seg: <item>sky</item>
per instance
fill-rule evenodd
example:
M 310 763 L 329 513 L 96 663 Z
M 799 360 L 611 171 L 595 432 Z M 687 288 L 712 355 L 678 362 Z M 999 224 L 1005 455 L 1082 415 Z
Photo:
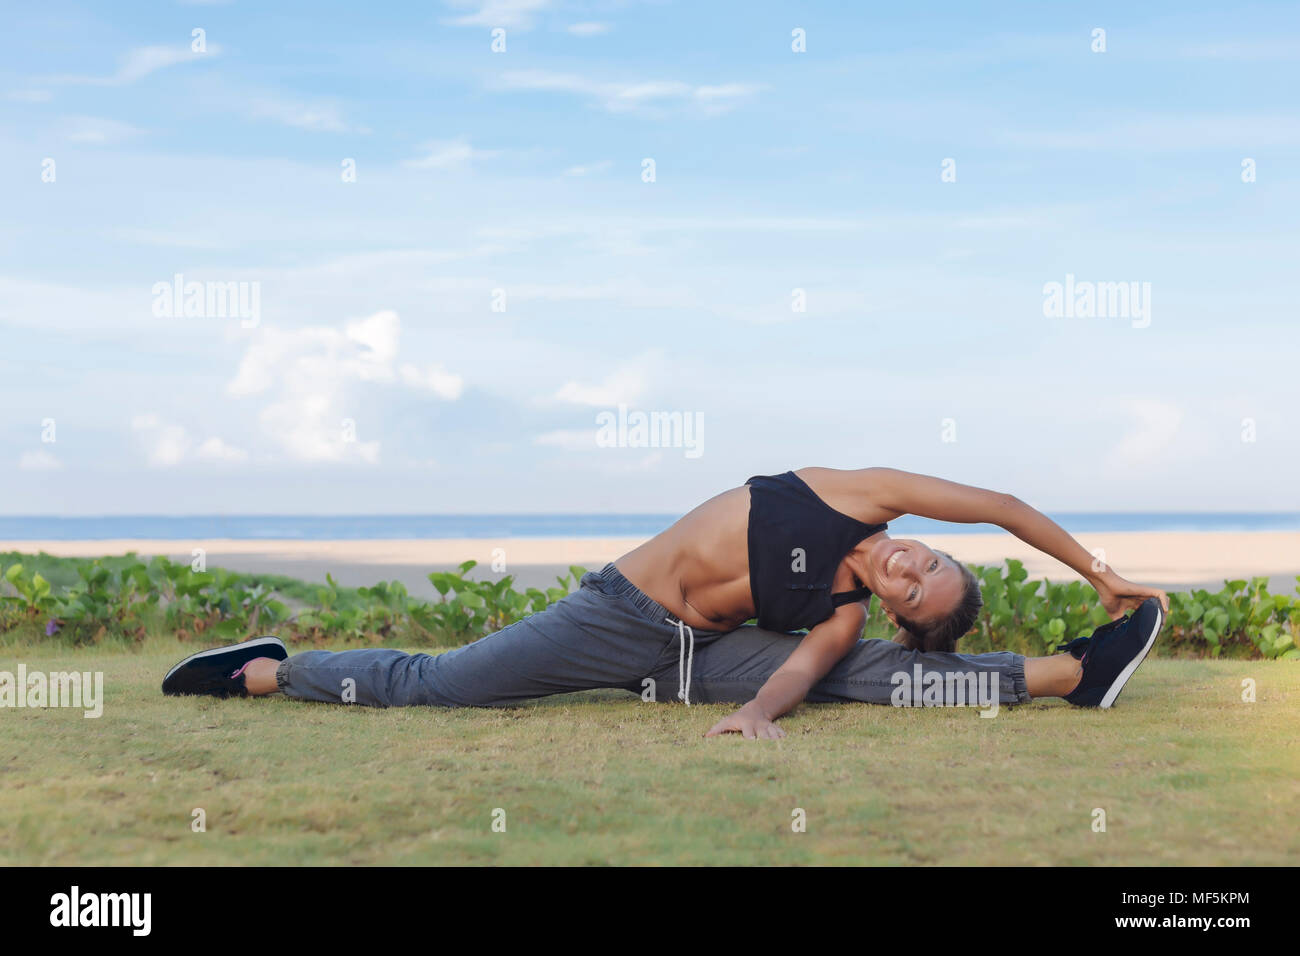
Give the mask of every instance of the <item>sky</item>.
M 899 5 L 492 0 L 406 3 L 68 3 L 10 4 L 0 42 L 0 514 L 679 513 L 751 476 L 806 466 L 901 468 L 1004 491 L 1049 511 L 1300 511 L 1300 327 L 1297 323 L 1297 222 L 1300 218 L 1300 7 L 1294 4 L 922 3 Z M 639 414 L 670 422 L 685 424 L 651 448 L 634 426 Z

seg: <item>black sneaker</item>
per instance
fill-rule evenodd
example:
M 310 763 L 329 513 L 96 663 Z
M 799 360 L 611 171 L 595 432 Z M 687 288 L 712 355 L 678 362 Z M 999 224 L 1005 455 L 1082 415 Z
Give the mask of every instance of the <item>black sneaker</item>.
M 1078 637 L 1069 642 L 1056 645 L 1055 650 L 1059 652 L 1066 651 L 1076 658 L 1081 660 L 1094 639 L 1100 639 L 1105 635 L 1128 624 L 1128 616 L 1123 616 L 1119 618 L 1108 622 L 1095 630 L 1091 635 Z
M 176 664 L 165 676 L 162 683 L 162 692 L 166 695 L 208 695 L 224 698 L 231 696 L 248 696 L 242 669 L 254 659 L 266 657 L 279 661 L 286 659 L 289 655 L 282 641 L 274 636 L 264 636 L 250 639 L 238 644 L 215 648 L 195 653 Z
M 1158 599 L 1149 598 L 1130 615 L 1112 621 L 1098 629 L 1088 638 L 1080 638 L 1062 646 L 1082 661 L 1083 673 L 1078 687 L 1063 699 L 1076 706 L 1110 708 L 1126 683 L 1148 654 L 1163 624 L 1163 613 Z
M 1067 643 L 1058 644 L 1055 649 L 1058 652 L 1068 652 L 1077 659 L 1082 659 L 1086 651 L 1092 640 L 1092 635 L 1077 638 Z

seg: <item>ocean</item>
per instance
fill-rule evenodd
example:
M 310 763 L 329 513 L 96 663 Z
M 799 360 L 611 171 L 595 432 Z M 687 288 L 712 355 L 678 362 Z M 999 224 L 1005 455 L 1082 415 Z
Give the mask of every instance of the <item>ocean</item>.
M 251 540 L 330 540 L 543 537 L 649 537 L 665 529 L 680 516 L 644 514 L 622 515 L 362 515 L 344 516 L 254 515 L 51 517 L 44 516 L 0 517 L 0 541 L 141 539 L 194 540 L 221 538 Z M 1300 531 L 1300 513 L 1251 513 L 1179 512 L 1123 513 L 1092 512 L 1086 513 L 1055 513 L 1050 516 L 1070 532 L 1157 531 Z M 993 526 L 952 524 L 907 515 L 889 525 L 891 534 L 905 536 L 944 533 L 985 533 L 997 530 Z

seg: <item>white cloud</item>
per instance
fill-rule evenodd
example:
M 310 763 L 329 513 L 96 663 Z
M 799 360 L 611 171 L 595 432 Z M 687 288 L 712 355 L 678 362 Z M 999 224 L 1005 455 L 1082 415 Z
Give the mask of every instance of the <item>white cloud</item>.
M 429 392 L 448 401 L 459 397 L 464 386 L 461 378 L 436 365 L 398 364 L 401 322 L 396 312 L 383 311 L 347 324 L 341 329 L 317 326 L 288 330 L 259 327 L 226 391 L 234 397 L 270 395 L 270 402 L 258 413 L 262 434 L 292 460 L 307 462 L 379 462 L 380 444 L 378 440 L 362 440 L 370 429 L 356 417 L 361 392 L 366 385 L 400 385 Z
M 1266 146 L 1293 145 L 1300 143 L 1300 122 L 1288 115 L 1192 114 L 1139 115 L 1124 121 L 1080 122 L 1079 126 L 1068 129 L 1007 129 L 999 135 L 1007 145 L 1020 148 L 1059 149 L 1074 151 L 1129 151 L 1172 152 L 1190 149 L 1239 149 L 1244 142 L 1257 147 Z
M 694 89 L 694 96 L 701 100 L 721 100 L 750 95 L 759 89 L 756 85 L 734 83 L 700 86 Z
M 61 470 L 63 466 L 61 461 L 47 450 L 41 450 L 25 452 L 20 456 L 18 466 L 21 470 L 34 471 L 46 471 Z
M 253 101 L 250 114 L 255 118 L 269 120 L 300 129 L 319 132 L 368 132 L 361 128 L 353 129 L 343 118 L 336 107 L 325 103 L 306 103 L 263 96 Z
M 613 164 L 611 160 L 604 160 L 589 164 L 572 166 L 565 170 L 564 175 L 569 176 L 585 176 L 594 173 L 602 172 L 611 168 Z
M 419 148 L 426 154 L 420 158 L 404 161 L 403 165 L 411 168 L 430 169 L 446 169 L 462 167 L 470 164 L 475 161 L 499 155 L 500 151 L 480 150 L 474 148 L 463 139 L 446 141 L 432 141 L 424 143 Z
M 714 113 L 730 108 L 740 99 L 754 94 L 763 88 L 759 85 L 735 83 L 697 86 L 680 81 L 603 82 L 576 75 L 540 70 L 527 71 L 507 71 L 495 82 L 498 89 L 546 92 L 564 92 L 586 97 L 598 101 L 602 107 L 611 112 L 626 112 L 662 102 L 695 103 L 709 112 Z
M 84 116 L 73 116 L 66 119 L 64 123 L 63 134 L 65 138 L 72 142 L 100 145 L 115 143 L 142 132 L 131 125 L 110 119 Z
M 124 57 L 115 78 L 117 83 L 129 83 L 134 82 L 158 70 L 175 65 L 218 53 L 219 49 L 215 45 L 207 48 L 204 53 L 197 53 L 186 47 L 151 46 L 133 49 Z
M 131 84 L 159 70 L 178 64 L 197 61 L 220 54 L 221 48 L 215 44 L 208 44 L 204 53 L 193 52 L 189 46 L 149 46 L 135 48 L 129 51 L 120 59 L 118 71 L 108 76 L 68 75 L 55 76 L 47 78 L 49 82 L 72 85 L 119 86 Z
M 164 423 L 155 413 L 134 416 L 131 427 L 140 434 L 146 448 L 146 455 L 149 465 L 155 467 L 171 467 L 181 463 L 190 449 L 191 441 L 182 426 Z
M 395 312 L 383 311 L 364 319 L 348 323 L 345 327 L 346 337 L 364 347 L 358 357 L 359 376 L 364 380 L 385 380 L 391 376 L 390 366 L 398 351 L 398 339 L 400 335 L 400 320 Z
M 690 95 L 692 90 L 689 84 L 679 81 L 645 81 L 634 83 L 599 84 L 594 90 L 580 90 L 590 95 L 596 95 L 605 99 L 607 108 L 614 110 L 632 109 L 656 100 L 681 98 Z
M 1134 423 L 1107 455 L 1107 463 L 1116 470 L 1143 467 L 1160 462 L 1176 438 L 1184 418 L 1184 413 L 1181 407 L 1166 401 L 1150 399 L 1135 399 L 1127 402 L 1127 411 Z
M 152 467 L 162 468 L 174 467 L 192 459 L 229 463 L 246 461 L 248 453 L 241 449 L 229 445 L 217 437 L 211 437 L 196 445 L 183 426 L 165 421 L 155 413 L 146 413 L 133 416 L 131 423 L 132 429 L 137 432 L 145 447 L 147 463 Z
M 402 381 L 412 387 L 427 390 L 447 400 L 454 400 L 460 397 L 463 389 L 463 381 L 461 377 L 447 372 L 440 366 L 435 366 L 422 370 L 411 364 L 403 364 L 400 369 Z
M 586 37 L 601 35 L 609 32 L 611 28 L 609 24 L 596 22 L 582 22 L 572 24 L 567 27 L 567 32 L 575 36 Z
M 33 103 L 46 102 L 52 99 L 52 94 L 49 90 L 33 89 L 9 91 L 6 95 L 6 99 L 11 101 Z
M 554 395 L 554 399 L 561 402 L 599 407 L 609 407 L 636 401 L 644 392 L 646 384 L 644 373 L 638 368 L 624 367 L 608 375 L 601 384 L 591 385 L 570 381 L 561 386 Z
M 530 29 L 534 22 L 535 15 L 550 5 L 550 0 L 449 0 L 448 5 L 458 9 L 472 8 L 470 12 L 446 21 L 455 25 L 489 27 L 487 28 L 510 27 L 521 29 Z
M 211 437 L 198 446 L 195 453 L 196 457 L 203 460 L 231 462 L 244 462 L 249 457 L 246 451 L 226 444 L 223 440 L 217 437 Z
M 708 113 L 715 114 L 724 112 L 733 108 L 739 100 L 754 95 L 763 88 L 759 85 L 735 83 L 700 86 L 694 89 L 693 95 L 697 103 Z

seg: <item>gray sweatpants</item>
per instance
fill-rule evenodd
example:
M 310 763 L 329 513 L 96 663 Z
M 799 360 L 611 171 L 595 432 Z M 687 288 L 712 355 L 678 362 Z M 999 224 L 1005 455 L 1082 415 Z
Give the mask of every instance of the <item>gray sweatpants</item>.
M 390 649 L 303 652 L 279 663 L 277 684 L 288 697 L 379 706 L 497 707 L 549 695 L 599 688 L 623 688 L 657 701 L 681 699 L 691 702 L 748 702 L 797 646 L 800 635 L 777 633 L 746 625 L 728 632 L 692 630 L 634 586 L 612 564 L 583 576 L 578 590 L 538 613 L 461 648 L 438 655 L 412 654 Z M 806 696 L 812 702 L 855 701 L 880 704 L 951 702 L 938 696 L 923 697 L 920 684 L 954 686 L 973 679 L 992 689 L 991 677 L 996 676 L 1000 705 L 1028 702 L 1023 656 L 1007 652 L 974 655 L 914 652 L 888 640 L 861 640 Z

